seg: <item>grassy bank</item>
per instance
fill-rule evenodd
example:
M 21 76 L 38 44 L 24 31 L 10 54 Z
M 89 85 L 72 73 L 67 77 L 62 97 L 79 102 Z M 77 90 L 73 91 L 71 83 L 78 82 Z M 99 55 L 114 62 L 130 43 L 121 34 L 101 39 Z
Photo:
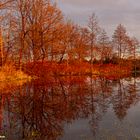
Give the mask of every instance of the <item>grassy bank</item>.
M 16 70 L 14 66 L 10 64 L 9 65 L 7 64 L 1 68 L 0 71 L 0 82 L 16 81 L 25 80 L 31 80 L 31 76 L 30 76 L 19 70 Z
M 11 93 L 16 90 L 19 86 L 21 86 L 27 82 L 31 80 L 31 76 L 30 76 L 19 70 L 15 70 L 17 69 L 13 66 L 15 65 L 7 64 L 1 68 L 0 71 L 0 90 L 1 94 L 5 93 L 4 94 L 8 93 L 7 94 Z
M 39 62 L 35 62 L 37 63 L 31 63 L 25 64 L 27 65 L 22 68 L 24 68 L 23 71 L 17 70 L 12 64 L 3 66 L 0 70 L 0 82 L 18 81 L 25 80 L 31 80 L 33 76 L 34 77 L 42 78 L 47 79 L 49 75 L 50 76 L 72 76 L 89 75 L 93 75 L 105 77 L 109 79 L 116 79 L 126 77 L 131 75 L 132 71 L 132 70 L 131 66 L 126 65 L 108 64 L 93 64 L 91 68 L 91 66 L 89 63 L 85 62 L 80 63 L 78 62 L 68 64 L 66 63 L 61 63 L 61 64 L 54 62 L 43 62 L 45 63 Z
M 37 63 L 28 63 L 25 71 L 30 75 L 34 75 L 38 77 L 42 77 L 44 78 L 48 76 L 69 76 L 86 75 L 94 75 L 106 77 L 110 79 L 114 79 L 119 78 L 126 77 L 132 74 L 132 70 L 131 66 L 126 65 L 108 64 L 94 64 L 93 63 L 92 68 L 90 64 L 86 62 L 80 63 L 77 62 L 68 64 L 66 63 L 61 63 L 61 64 L 54 62 L 43 62 L 45 63 L 39 62 L 35 62 Z

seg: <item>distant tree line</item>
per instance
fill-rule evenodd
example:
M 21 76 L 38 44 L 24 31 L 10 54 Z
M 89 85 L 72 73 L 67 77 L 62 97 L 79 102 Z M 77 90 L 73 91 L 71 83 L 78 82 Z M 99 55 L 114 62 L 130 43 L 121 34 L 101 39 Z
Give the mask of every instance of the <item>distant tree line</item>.
M 101 63 L 111 63 L 120 62 L 124 59 L 134 60 L 138 57 L 139 45 L 139 41 L 134 37 L 130 37 L 127 32 L 125 27 L 121 24 L 118 25 L 113 34 L 112 39 L 109 38 L 105 30 L 99 26 L 97 18 L 95 14 L 92 14 L 89 18 L 89 20 L 86 27 L 79 26 L 70 21 L 66 21 L 61 11 L 57 6 L 57 4 L 52 2 L 49 0 L 1 0 L 0 7 L 0 22 L 2 33 L 1 37 L 3 41 L 1 48 L 1 52 L 2 52 L 0 56 L 3 64 L 7 63 L 9 61 L 16 63 L 20 66 L 26 62 L 30 62 L 43 61 L 41 62 L 49 61 L 53 62 L 53 61 L 61 63 L 64 62 L 70 63 L 71 62 L 77 61 L 80 63 L 85 61 L 89 61 L 92 64 L 97 61 Z

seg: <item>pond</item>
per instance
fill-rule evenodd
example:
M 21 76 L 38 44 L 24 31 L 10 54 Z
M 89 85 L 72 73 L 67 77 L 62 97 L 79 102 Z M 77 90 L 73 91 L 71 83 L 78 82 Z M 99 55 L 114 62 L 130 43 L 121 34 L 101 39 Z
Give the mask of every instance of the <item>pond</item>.
M 9 86 L 6 88 L 9 90 L 1 90 L 0 101 L 0 139 L 2 138 L 8 140 L 77 140 L 136 140 L 140 139 L 140 78 L 129 77 L 122 79 L 112 80 L 101 77 L 75 76 L 69 76 L 65 77 L 49 77 L 43 81 L 38 79 L 31 82 L 28 82 L 18 86 L 16 88 Z

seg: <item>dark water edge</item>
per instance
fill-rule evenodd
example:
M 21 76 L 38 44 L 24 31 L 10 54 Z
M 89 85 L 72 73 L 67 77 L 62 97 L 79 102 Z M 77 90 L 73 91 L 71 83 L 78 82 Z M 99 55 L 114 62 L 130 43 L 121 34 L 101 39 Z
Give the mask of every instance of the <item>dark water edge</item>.
M 73 76 L 70 77 L 49 77 L 44 80 L 35 80 L 31 82 L 26 83 L 23 85 L 9 90 L 10 86 L 7 88 L 9 92 L 1 91 L 0 102 L 0 137 L 4 136 L 6 140 L 75 140 L 123 140 L 128 139 L 126 140 L 140 139 L 140 81 L 140 77 L 129 77 L 124 79 L 110 80 L 103 77 Z

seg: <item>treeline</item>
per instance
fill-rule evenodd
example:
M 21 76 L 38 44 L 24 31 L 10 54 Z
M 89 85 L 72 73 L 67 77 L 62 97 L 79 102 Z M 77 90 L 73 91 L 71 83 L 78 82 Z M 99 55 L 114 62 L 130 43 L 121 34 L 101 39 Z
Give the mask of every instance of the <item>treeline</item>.
M 92 63 L 97 61 L 101 63 L 115 63 L 122 62 L 119 60 L 134 60 L 138 58 L 139 42 L 135 37 L 130 37 L 127 32 L 124 26 L 120 24 L 117 26 L 111 39 L 109 38 L 105 30 L 99 26 L 97 18 L 95 14 L 92 14 L 89 18 L 87 26 L 83 27 L 73 23 L 73 22 L 65 20 L 62 11 L 58 8 L 56 3 L 54 3 L 49 0 L 11 0 L 7 1 L 5 0 L 1 0 L 0 8 L 1 26 L 2 33 L 1 38 L 1 54 L 0 52 L 1 66 L 10 61 L 19 65 L 20 67 L 23 63 L 30 62 L 35 62 L 39 61 L 44 62 L 56 62 L 61 63 L 65 62 L 69 63 L 72 62 L 76 62 L 81 63 L 86 61 L 92 64 Z

